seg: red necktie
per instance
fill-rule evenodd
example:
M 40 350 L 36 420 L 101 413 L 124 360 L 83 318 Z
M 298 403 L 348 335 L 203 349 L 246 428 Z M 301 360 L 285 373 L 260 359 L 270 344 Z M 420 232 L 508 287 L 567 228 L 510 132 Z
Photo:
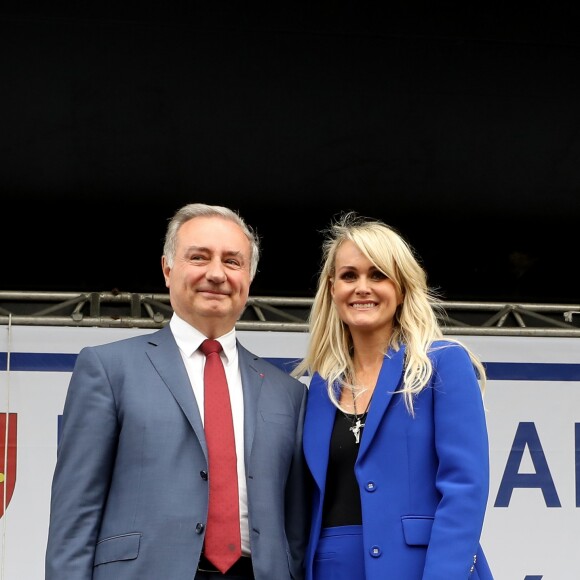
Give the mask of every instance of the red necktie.
M 204 372 L 204 429 L 209 455 L 209 505 L 204 548 L 204 555 L 224 574 L 241 556 L 240 522 L 239 515 L 237 465 L 233 424 L 228 386 L 223 365 L 219 353 L 223 348 L 218 341 L 206 339 L 199 348 L 206 357 Z

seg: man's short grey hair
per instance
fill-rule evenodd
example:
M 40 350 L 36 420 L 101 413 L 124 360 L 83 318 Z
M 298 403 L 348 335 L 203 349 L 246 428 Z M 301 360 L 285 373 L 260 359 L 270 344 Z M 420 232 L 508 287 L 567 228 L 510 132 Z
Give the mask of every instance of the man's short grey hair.
M 198 217 L 219 217 L 223 219 L 231 221 L 239 226 L 250 242 L 251 251 L 250 260 L 250 278 L 252 281 L 256 273 L 260 254 L 260 247 L 258 237 L 254 231 L 242 218 L 238 213 L 228 208 L 221 206 L 198 203 L 192 203 L 184 206 L 177 211 L 170 220 L 167 229 L 165 237 L 163 252 L 169 266 L 173 267 L 176 252 L 177 242 L 177 234 L 179 229 L 183 224 L 192 219 Z

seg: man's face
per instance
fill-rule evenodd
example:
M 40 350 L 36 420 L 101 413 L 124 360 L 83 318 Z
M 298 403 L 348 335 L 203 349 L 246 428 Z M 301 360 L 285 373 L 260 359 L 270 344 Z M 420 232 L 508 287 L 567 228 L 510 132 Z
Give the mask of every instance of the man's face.
M 164 257 L 162 263 L 166 286 L 169 290 L 172 306 L 177 315 L 199 330 L 209 338 L 215 338 L 229 332 L 234 326 L 242 312 L 248 299 L 250 284 L 250 267 L 251 251 L 250 242 L 238 225 L 231 221 L 218 217 L 196 217 L 183 224 L 178 231 L 174 263 L 171 268 Z

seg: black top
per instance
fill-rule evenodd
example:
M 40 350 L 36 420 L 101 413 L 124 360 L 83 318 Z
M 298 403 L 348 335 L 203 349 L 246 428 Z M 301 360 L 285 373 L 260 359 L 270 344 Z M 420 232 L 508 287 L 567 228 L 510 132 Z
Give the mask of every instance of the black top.
M 362 525 L 362 518 L 360 496 L 360 490 L 354 474 L 354 466 L 357 458 L 359 446 L 351 429 L 354 425 L 357 417 L 365 424 L 367 413 L 361 415 L 345 414 L 337 410 L 331 437 L 323 513 L 323 527 L 329 527 L 349 525 Z M 362 439 L 362 427 L 360 433 Z

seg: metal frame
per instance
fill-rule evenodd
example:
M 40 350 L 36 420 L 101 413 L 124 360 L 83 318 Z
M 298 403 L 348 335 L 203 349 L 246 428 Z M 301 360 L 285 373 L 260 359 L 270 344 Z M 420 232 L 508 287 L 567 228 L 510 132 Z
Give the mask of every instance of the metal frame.
M 114 292 L 34 292 L 0 291 L 0 325 L 64 326 L 77 327 L 160 328 L 169 322 L 172 312 L 168 294 L 157 294 Z M 580 304 L 546 304 L 495 302 L 442 302 L 443 311 L 439 318 L 445 334 L 454 335 L 496 335 L 580 337 Z M 246 307 L 236 326 L 239 330 L 257 330 L 307 332 L 312 298 L 250 297 Z

